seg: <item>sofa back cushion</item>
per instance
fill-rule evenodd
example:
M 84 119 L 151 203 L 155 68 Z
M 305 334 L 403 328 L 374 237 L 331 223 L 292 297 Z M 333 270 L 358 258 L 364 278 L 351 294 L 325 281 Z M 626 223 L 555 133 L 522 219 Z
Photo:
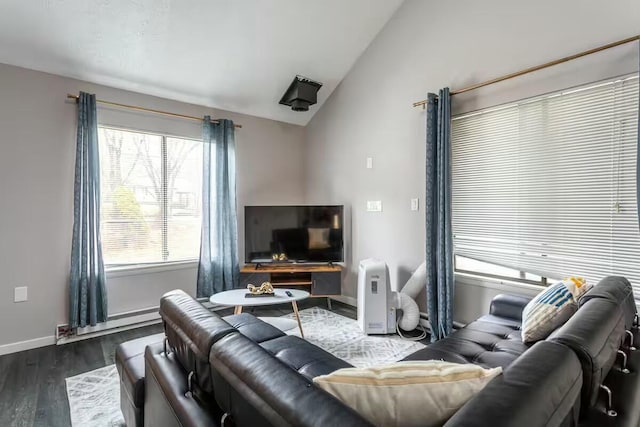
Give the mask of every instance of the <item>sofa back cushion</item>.
M 483 427 L 488 425 L 492 427 L 523 426 L 533 427 L 560 426 L 576 426 L 578 420 L 582 379 L 580 362 L 573 351 L 567 347 L 556 343 L 543 341 L 537 343 L 504 370 L 503 374 L 491 381 L 486 387 L 470 400 L 446 423 L 444 427 Z
M 588 301 L 594 298 L 602 298 L 607 299 L 616 303 L 620 306 L 623 311 L 625 322 L 625 329 L 629 330 L 632 329 L 636 312 L 636 306 L 632 286 L 626 278 L 619 276 L 608 276 L 603 279 L 595 286 L 582 296 L 579 300 L 579 305 L 582 306 Z
M 285 364 L 259 345 L 239 333 L 231 333 L 213 344 L 210 355 L 210 361 L 214 378 L 215 394 L 216 401 L 223 411 L 231 415 L 236 426 L 297 426 L 301 427 L 341 425 L 356 426 L 372 426 L 364 418 L 329 394 L 318 388 L 309 380 Z
M 624 320 L 622 311 L 616 303 L 603 298 L 594 298 L 587 302 L 561 327 L 552 333 L 547 340 L 560 343 L 569 347 L 575 352 L 582 366 L 583 376 L 582 407 L 584 412 L 596 402 L 599 392 L 599 387 L 615 362 L 616 356 L 624 335 Z
M 166 336 L 170 347 L 179 363 L 187 373 L 193 372 L 192 383 L 206 393 L 213 393 L 213 388 L 208 360 L 211 345 L 222 337 L 236 330 L 216 314 L 208 310 L 192 297 L 181 290 L 174 290 L 164 295 L 160 302 L 160 314 L 164 324 Z

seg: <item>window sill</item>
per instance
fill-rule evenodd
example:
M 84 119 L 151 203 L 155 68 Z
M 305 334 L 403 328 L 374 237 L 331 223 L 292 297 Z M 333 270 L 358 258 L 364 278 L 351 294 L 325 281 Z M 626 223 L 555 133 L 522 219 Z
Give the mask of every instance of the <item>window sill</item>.
M 105 273 L 108 278 L 117 277 L 133 276 L 138 275 L 159 273 L 167 271 L 173 271 L 177 270 L 197 268 L 198 264 L 198 260 L 189 260 L 187 261 L 180 261 L 163 263 L 147 264 L 141 264 L 121 266 L 106 267 Z
M 455 282 L 465 285 L 478 286 L 508 292 L 514 292 L 522 294 L 535 295 L 545 288 L 545 286 L 529 284 L 484 276 L 465 273 L 461 273 L 455 272 Z

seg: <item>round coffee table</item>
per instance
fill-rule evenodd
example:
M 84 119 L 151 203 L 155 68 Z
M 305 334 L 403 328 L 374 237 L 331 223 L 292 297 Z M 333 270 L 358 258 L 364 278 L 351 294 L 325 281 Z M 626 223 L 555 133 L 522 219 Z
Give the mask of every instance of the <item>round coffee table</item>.
M 295 289 L 289 289 L 279 288 L 274 290 L 274 296 L 262 297 L 244 297 L 249 291 L 246 289 L 237 289 L 216 293 L 210 297 L 210 303 L 235 307 L 234 314 L 240 314 L 244 306 L 256 306 L 271 305 L 287 303 L 291 303 L 298 325 L 301 335 L 304 339 L 304 335 L 298 310 L 297 301 L 305 299 L 309 297 L 309 292 Z M 287 295 L 287 292 L 291 292 L 291 296 Z

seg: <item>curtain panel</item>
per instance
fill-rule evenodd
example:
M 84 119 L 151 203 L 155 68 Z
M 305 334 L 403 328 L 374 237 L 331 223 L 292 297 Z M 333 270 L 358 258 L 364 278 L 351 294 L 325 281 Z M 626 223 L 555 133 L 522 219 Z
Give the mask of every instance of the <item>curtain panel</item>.
M 239 269 L 237 238 L 236 177 L 235 152 L 235 128 L 232 120 L 220 120 L 216 123 L 211 122 L 210 116 L 205 116 L 203 128 L 203 165 L 202 230 L 200 256 L 197 281 L 197 297 L 208 297 L 215 293 L 236 288 L 238 283 Z
M 98 143 L 96 102 L 95 95 L 80 92 L 77 104 L 78 113 L 74 191 L 74 212 L 69 297 L 69 324 L 71 328 L 91 326 L 107 320 L 107 297 L 100 231 L 100 173 Z
M 453 246 L 451 215 L 451 147 L 450 143 L 451 107 L 449 88 L 440 90 L 439 95 L 428 93 L 426 108 L 426 192 L 425 203 L 426 225 L 426 287 L 428 315 L 431 326 L 431 341 L 437 341 L 452 333 L 453 323 L 454 279 Z

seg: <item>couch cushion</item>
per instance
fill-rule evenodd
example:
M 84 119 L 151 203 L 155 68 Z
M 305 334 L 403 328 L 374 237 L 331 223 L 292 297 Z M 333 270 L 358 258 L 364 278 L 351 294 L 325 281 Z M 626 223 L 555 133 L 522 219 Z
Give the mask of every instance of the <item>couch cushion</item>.
M 493 321 L 477 320 L 441 340 L 431 344 L 405 358 L 404 360 L 441 360 L 458 363 L 474 363 L 488 368 L 499 367 L 505 368 L 527 350 L 528 346 L 521 342 L 518 325 L 501 324 Z
M 320 375 L 325 375 L 342 368 L 352 367 L 353 366 L 303 339 L 296 336 L 288 336 L 287 335 L 264 342 L 260 345 L 284 363 L 297 371 L 306 378 L 311 379 Z
M 122 343 L 116 349 L 115 360 L 116 366 L 120 376 L 121 383 L 127 394 L 129 399 L 134 406 L 138 408 L 142 408 L 144 401 L 144 385 L 145 369 L 144 358 L 145 348 L 149 345 L 163 342 L 165 337 L 164 333 L 161 333 L 136 339 Z
M 582 376 L 580 364 L 576 356 L 568 347 L 555 343 L 543 341 L 536 344 L 507 368 L 502 375 L 496 378 L 457 412 L 445 425 L 445 427 L 483 427 L 489 425 L 493 427 L 507 427 L 520 426 L 535 427 L 558 426 L 576 426 L 580 405 L 580 393 L 582 382 Z
M 552 333 L 548 340 L 561 343 L 571 348 L 577 355 L 582 365 L 583 377 L 582 407 L 584 412 L 594 404 L 600 392 L 599 387 L 613 365 L 617 356 L 617 351 L 621 344 L 624 332 L 624 320 L 622 311 L 616 303 L 603 298 L 595 298 L 588 301 L 561 327 Z
M 237 426 L 266 426 L 270 425 L 303 427 L 341 425 L 357 427 L 371 425 L 357 413 L 314 385 L 309 380 L 292 369 L 260 346 L 241 334 L 235 333 L 227 336 L 215 343 L 212 347 L 210 361 L 213 368 L 216 401 L 224 411 L 230 414 Z
M 333 395 L 367 419 L 373 424 L 385 426 L 440 426 L 471 398 L 502 372 L 502 368 L 485 369 L 473 364 L 462 364 L 431 360 L 429 361 L 408 361 L 363 368 L 347 368 L 314 378 L 314 384 Z
M 248 313 L 241 313 L 241 314 L 226 316 L 222 318 L 241 333 L 253 341 L 259 343 L 286 335 L 281 330 L 263 321 Z
M 632 328 L 636 312 L 636 306 L 632 287 L 630 283 L 626 278 L 619 276 L 610 276 L 604 278 L 595 286 L 582 296 L 579 300 L 579 304 L 582 306 L 588 301 L 594 298 L 602 298 L 607 299 L 616 303 L 620 306 L 623 311 L 625 318 L 625 329 L 629 330 Z

